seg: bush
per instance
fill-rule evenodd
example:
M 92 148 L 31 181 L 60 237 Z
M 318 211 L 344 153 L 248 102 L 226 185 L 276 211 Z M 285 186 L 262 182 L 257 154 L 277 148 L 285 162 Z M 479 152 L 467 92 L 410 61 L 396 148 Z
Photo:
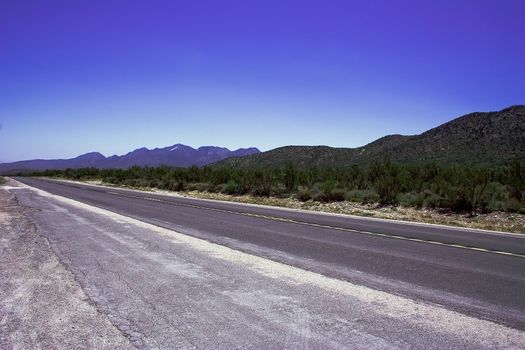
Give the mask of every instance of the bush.
M 330 201 L 344 201 L 346 193 L 344 189 L 338 188 L 336 188 L 331 192 L 329 197 Z
M 6 182 L 5 178 L 0 176 L 0 185 L 7 183 Z
M 155 188 L 163 188 L 164 185 L 162 181 L 158 179 L 152 179 L 154 180 L 150 180 L 150 187 Z
M 297 182 L 298 176 L 298 172 L 296 167 L 292 162 L 288 162 L 285 166 L 284 170 L 283 181 L 287 192 L 291 192 L 295 190 Z
M 196 183 L 187 184 L 186 189 L 190 191 L 209 192 L 214 192 L 210 190 L 214 187 L 211 183 L 205 183 L 200 182 Z
M 128 187 L 141 188 L 146 188 L 151 187 L 151 182 L 145 179 L 127 179 L 123 181 L 122 182 L 121 184 Z
M 299 188 L 298 192 L 297 192 L 295 197 L 299 200 L 303 202 L 305 202 L 313 198 L 309 190 L 305 188 Z
M 164 189 L 170 191 L 178 191 L 176 192 L 184 191 L 186 188 L 184 181 L 175 179 L 170 179 L 162 181 L 161 181 L 158 187 L 159 188 Z
M 489 200 L 486 206 L 486 210 L 489 212 L 500 211 L 504 211 L 506 210 L 508 206 L 506 202 L 506 201 L 493 200 Z
M 111 176 L 109 177 L 104 177 L 102 180 L 103 183 L 113 184 L 117 184 L 118 183 L 116 177 Z
M 260 183 L 256 185 L 255 185 L 252 191 L 251 192 L 252 195 L 260 197 L 268 197 L 271 195 L 272 191 L 272 189 L 271 184 L 267 183 Z
M 330 179 L 320 184 L 316 184 L 314 187 L 314 193 L 311 198 L 315 201 L 326 202 L 341 201 L 345 201 L 345 193 L 344 189 L 340 188 L 338 183 L 334 180 Z
M 378 193 L 380 198 L 379 202 L 382 204 L 396 204 L 398 194 L 401 193 L 401 184 L 403 179 L 399 165 L 394 164 L 387 159 L 381 163 L 373 162 L 369 168 L 369 177 L 374 189 Z
M 419 208 L 423 206 L 424 199 L 422 194 L 414 191 L 411 192 L 406 193 L 398 194 L 397 199 L 398 203 L 403 206 L 408 207 L 415 207 Z
M 284 198 L 289 196 L 290 194 L 286 189 L 284 185 L 279 183 L 278 184 L 271 186 L 271 195 L 280 198 Z
M 443 198 L 437 194 L 429 190 L 425 190 L 422 194 L 423 199 L 422 206 L 426 208 L 435 208 L 442 207 L 444 202 Z
M 224 184 L 220 185 L 220 192 L 225 194 L 234 195 L 238 195 L 242 193 L 240 186 L 235 180 L 231 180 Z
M 505 210 L 510 212 L 525 213 L 525 204 L 521 202 L 514 198 L 510 198 L 506 204 Z
M 363 203 L 364 204 L 371 203 L 375 203 L 379 202 L 379 195 L 373 190 L 353 190 L 348 192 L 347 191 L 345 198 L 350 201 Z
M 320 191 L 315 191 L 315 189 L 312 193 L 312 197 L 311 195 L 313 201 L 322 202 L 328 202 L 328 199 L 324 193 Z

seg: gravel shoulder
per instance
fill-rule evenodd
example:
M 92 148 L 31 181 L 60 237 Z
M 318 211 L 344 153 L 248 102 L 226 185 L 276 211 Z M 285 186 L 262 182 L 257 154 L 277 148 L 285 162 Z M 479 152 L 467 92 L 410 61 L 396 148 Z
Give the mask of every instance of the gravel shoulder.
M 0 349 L 132 349 L 131 343 L 109 320 L 106 315 L 100 313 L 87 297 L 72 273 L 66 269 L 52 249 L 46 237 L 40 234 L 33 222 L 27 217 L 28 211 L 39 210 L 20 206 L 14 194 L 7 191 L 9 187 L 2 186 L 0 192 Z M 9 180 L 7 186 L 13 185 L 13 181 Z

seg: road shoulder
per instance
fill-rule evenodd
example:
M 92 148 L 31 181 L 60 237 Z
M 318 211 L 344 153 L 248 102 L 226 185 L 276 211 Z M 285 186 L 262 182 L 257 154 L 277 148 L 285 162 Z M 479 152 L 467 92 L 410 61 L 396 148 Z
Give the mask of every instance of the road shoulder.
M 92 305 L 71 272 L 65 268 L 53 251 L 47 239 L 41 235 L 26 214 L 26 210 L 35 210 L 20 206 L 15 196 L 0 186 L 0 264 L 2 268 L 0 272 L 0 349 L 19 348 L 25 349 L 38 348 L 69 349 L 132 349 L 131 343 L 109 320 Z M 16 185 L 14 181 L 9 180 L 8 186 Z

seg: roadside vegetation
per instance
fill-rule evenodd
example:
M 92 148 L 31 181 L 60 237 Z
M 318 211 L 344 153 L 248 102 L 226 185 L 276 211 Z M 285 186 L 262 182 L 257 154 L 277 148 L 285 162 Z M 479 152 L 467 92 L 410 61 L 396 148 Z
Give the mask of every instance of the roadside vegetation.
M 496 211 L 525 214 L 525 162 L 517 160 L 506 166 L 479 167 L 463 166 L 442 166 L 435 163 L 429 163 L 421 165 L 400 165 L 387 160 L 373 162 L 367 167 L 334 168 L 323 167 L 300 168 L 291 163 L 279 168 L 264 168 L 238 169 L 228 166 L 216 166 L 183 168 L 155 167 L 151 168 L 132 167 L 128 169 L 98 169 L 92 168 L 57 170 L 50 170 L 31 174 L 35 176 L 55 177 L 73 180 L 97 180 L 108 184 L 138 188 L 154 188 L 173 191 L 194 191 L 238 196 L 249 195 L 254 197 L 291 198 L 304 202 L 327 203 L 348 201 L 363 204 L 375 204 L 379 206 L 398 206 L 410 208 L 430 208 L 457 213 L 487 213 Z
M 0 176 L 0 185 L 2 185 L 6 183 L 6 181 L 4 177 Z

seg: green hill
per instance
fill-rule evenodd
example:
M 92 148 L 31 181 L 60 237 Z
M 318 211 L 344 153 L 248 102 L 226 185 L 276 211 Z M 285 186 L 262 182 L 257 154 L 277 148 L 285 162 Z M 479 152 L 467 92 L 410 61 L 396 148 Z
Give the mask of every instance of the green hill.
M 279 167 L 291 161 L 300 166 L 346 166 L 366 164 L 375 159 L 381 159 L 388 157 L 393 161 L 404 163 L 419 163 L 433 161 L 443 164 L 489 165 L 505 163 L 517 158 L 525 159 L 525 105 L 515 105 L 497 112 L 478 112 L 465 115 L 418 135 L 411 136 L 395 135 L 386 136 L 364 146 L 356 148 L 334 148 L 326 146 L 287 146 L 249 156 L 228 159 L 217 164 L 224 164 L 242 168 L 255 166 L 272 167 Z

